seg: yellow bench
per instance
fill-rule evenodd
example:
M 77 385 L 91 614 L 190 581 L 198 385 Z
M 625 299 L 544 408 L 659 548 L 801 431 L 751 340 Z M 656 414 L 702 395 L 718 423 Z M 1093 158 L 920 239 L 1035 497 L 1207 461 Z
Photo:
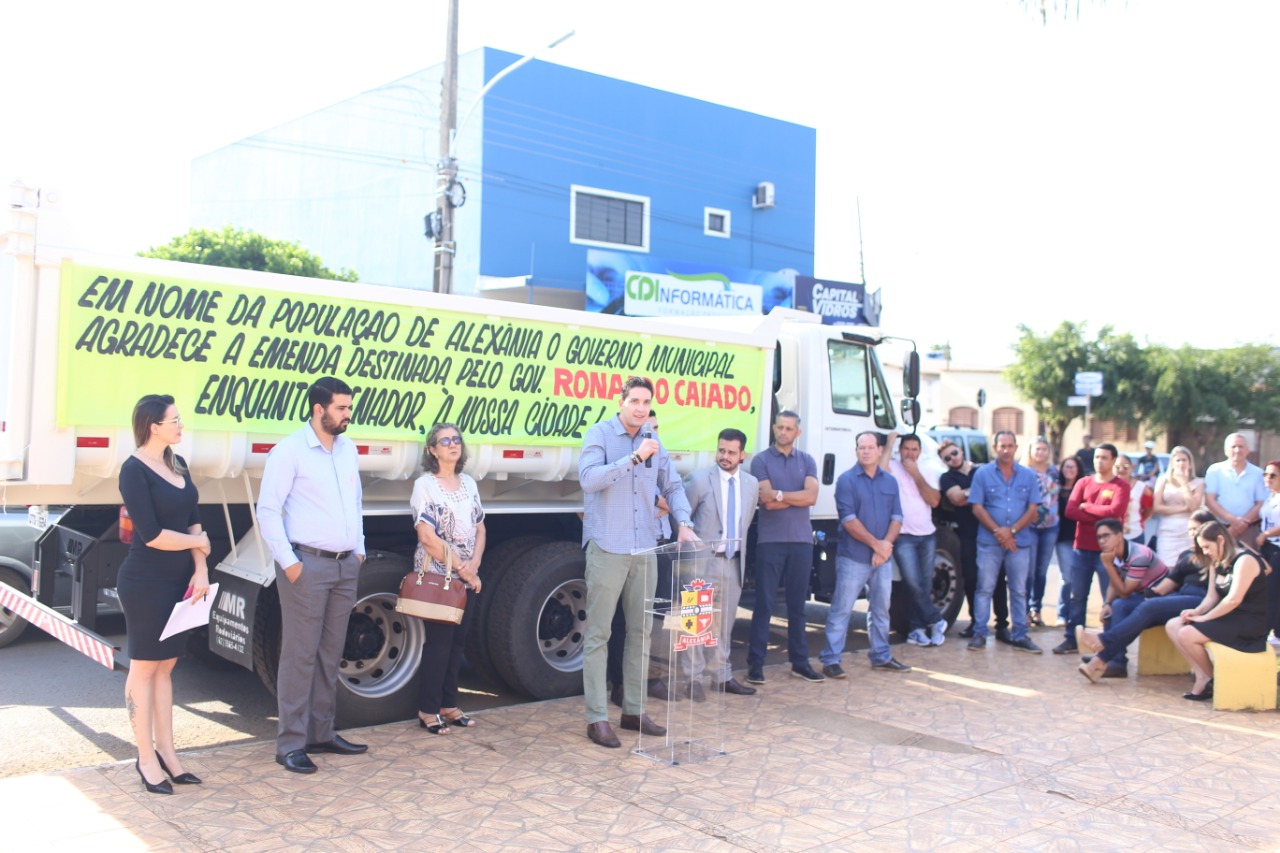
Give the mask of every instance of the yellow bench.
M 1271 710 L 1277 708 L 1277 663 L 1275 650 L 1269 645 L 1260 653 L 1244 653 L 1213 642 L 1207 644 L 1207 650 L 1214 664 L 1214 689 L 1213 706 L 1215 710 Z
M 1138 675 L 1176 675 L 1190 673 L 1191 669 L 1185 658 L 1180 653 L 1169 638 L 1164 625 L 1146 628 L 1140 635 L 1138 653 Z

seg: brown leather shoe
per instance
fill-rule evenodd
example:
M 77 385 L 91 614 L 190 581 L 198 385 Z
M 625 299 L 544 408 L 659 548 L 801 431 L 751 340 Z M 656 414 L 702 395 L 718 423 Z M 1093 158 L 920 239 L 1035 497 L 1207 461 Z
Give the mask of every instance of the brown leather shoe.
M 622 714 L 620 724 L 621 728 L 627 730 L 637 730 L 646 735 L 655 736 L 665 735 L 667 730 L 652 721 L 646 713 L 639 715 Z
M 617 748 L 621 747 L 621 743 L 615 734 L 610 724 L 606 721 L 599 722 L 588 724 L 587 729 L 587 735 L 590 740 L 599 745 L 608 748 Z
M 680 697 L 678 693 L 672 693 L 669 689 L 667 683 L 660 679 L 650 679 L 647 686 L 647 692 L 650 697 L 663 701 L 667 701 L 673 698 L 678 700 Z
M 741 695 L 753 695 L 757 693 L 757 689 L 743 684 L 737 681 L 735 677 L 721 684 L 721 689 L 726 693 Z

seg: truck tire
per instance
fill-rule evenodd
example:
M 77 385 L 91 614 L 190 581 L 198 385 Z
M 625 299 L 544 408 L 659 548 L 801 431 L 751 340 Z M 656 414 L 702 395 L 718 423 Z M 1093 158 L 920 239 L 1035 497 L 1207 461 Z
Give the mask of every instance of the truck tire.
M 582 657 L 586 615 L 585 554 L 576 542 L 549 542 L 536 547 L 516 559 L 508 568 L 489 612 L 489 650 L 494 665 L 503 679 L 510 687 L 535 699 L 558 698 L 582 693 Z
M 419 689 L 419 679 L 425 633 L 422 620 L 394 611 L 401 580 L 412 568 L 411 560 L 398 554 L 378 552 L 370 555 L 362 567 L 357 588 L 357 600 L 348 622 L 346 642 L 339 666 L 339 687 L 337 697 L 337 727 L 348 728 L 404 720 L 416 715 Z
M 483 594 L 474 596 L 469 606 L 475 609 L 468 620 L 469 630 L 465 647 L 465 659 L 472 669 L 501 689 L 509 688 L 493 663 L 489 648 L 489 628 L 492 605 L 504 581 L 510 573 L 511 565 L 523 554 L 548 541 L 546 536 L 522 536 L 501 542 L 486 550 L 482 558 L 481 573 L 483 584 Z
M 950 628 L 954 623 L 964 603 L 964 581 L 961 569 L 959 539 L 950 527 L 939 526 L 937 530 L 937 543 L 932 588 L 932 599 Z M 895 581 L 893 585 L 890 606 L 890 625 L 892 630 L 904 636 L 908 633 L 911 602 L 905 584 Z
M 0 607 L 0 648 L 7 647 L 18 639 L 27 628 L 28 622 L 11 610 Z M 24 578 L 17 572 L 8 568 L 0 568 L 0 583 L 4 583 L 25 595 L 30 595 L 30 586 Z
M 273 697 L 277 695 L 277 679 L 282 635 L 280 610 L 277 590 L 273 585 L 262 588 L 255 609 L 253 644 L 254 670 L 268 691 Z

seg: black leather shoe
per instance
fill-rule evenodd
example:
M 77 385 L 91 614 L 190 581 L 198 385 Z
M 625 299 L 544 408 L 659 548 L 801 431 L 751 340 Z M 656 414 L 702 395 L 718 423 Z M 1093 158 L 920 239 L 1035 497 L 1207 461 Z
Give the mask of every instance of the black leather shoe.
M 911 671 L 912 667 L 903 664 L 892 658 L 888 661 L 880 664 L 873 664 L 872 668 L 876 670 L 899 672 L 906 672 Z
M 285 755 L 276 755 L 275 761 L 290 772 L 304 774 L 315 773 L 318 768 L 307 755 L 305 750 L 300 749 L 291 751 Z
M 995 634 L 995 638 L 997 642 L 1012 645 L 1014 641 L 1010 630 L 1006 627 L 997 627 Z
M 156 756 L 157 760 L 163 772 L 171 779 L 174 784 L 180 784 L 184 785 L 191 784 L 202 784 L 202 780 L 194 774 L 187 772 L 175 775 L 170 772 L 162 756 L 157 751 Z
M 705 702 L 707 698 L 702 684 L 698 681 L 691 681 L 687 687 L 686 693 L 691 700 L 695 702 Z
M 736 678 L 732 678 L 722 684 L 722 688 L 725 693 L 740 695 L 753 695 L 757 693 L 757 688 L 746 686 L 737 681 Z
M 1128 677 L 1127 667 L 1122 665 L 1108 664 L 1101 678 L 1123 679 Z
M 621 748 L 621 743 L 609 723 L 605 721 L 588 724 L 587 729 L 587 735 L 591 741 L 601 746 L 608 748 Z
M 363 744 L 354 744 L 335 734 L 332 740 L 320 743 L 309 743 L 304 750 L 308 753 L 328 753 L 340 755 L 352 755 L 364 753 L 368 750 L 368 746 Z
M 171 784 L 168 779 L 164 779 L 160 782 L 156 784 L 151 783 L 147 780 L 140 767 L 139 761 L 135 759 L 135 768 L 139 775 L 146 791 L 155 794 L 172 795 L 174 792 Z
M 974 636 L 975 630 L 974 624 L 971 621 L 969 625 L 958 633 L 958 637 L 964 639 L 968 639 Z
M 765 678 L 762 667 L 758 666 L 748 667 L 748 672 L 746 678 L 747 682 L 754 684 L 765 684 Z
M 819 683 L 825 681 L 825 677 L 813 669 L 807 662 L 801 665 L 793 665 L 791 669 L 792 676 L 797 677 L 812 683 Z
M 1192 701 L 1205 701 L 1213 698 L 1213 680 L 1210 679 L 1201 693 L 1187 692 L 1183 694 L 1183 698 Z
M 660 679 L 651 679 L 648 684 L 647 692 L 650 697 L 663 701 L 667 701 L 671 699 L 679 700 L 681 698 L 678 692 L 674 693 L 669 691 L 667 683 Z
M 620 719 L 620 725 L 622 729 L 639 731 L 643 734 L 653 736 L 661 736 L 666 734 L 666 728 L 654 723 L 646 713 L 638 715 L 623 714 Z

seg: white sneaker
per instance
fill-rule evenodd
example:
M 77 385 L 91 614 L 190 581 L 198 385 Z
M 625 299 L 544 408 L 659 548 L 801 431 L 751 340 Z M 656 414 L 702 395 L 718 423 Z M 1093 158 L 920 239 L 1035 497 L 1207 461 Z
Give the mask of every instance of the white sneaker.
M 941 646 L 946 640 L 945 634 L 948 624 L 946 620 L 940 620 L 932 626 L 930 637 L 931 645 L 936 646 Z
M 1269 644 L 1275 646 L 1280 646 L 1280 638 L 1274 631 L 1269 635 L 1268 642 Z
M 917 629 L 910 632 L 906 641 L 909 644 L 919 646 L 931 646 L 932 642 L 928 634 L 922 629 Z

